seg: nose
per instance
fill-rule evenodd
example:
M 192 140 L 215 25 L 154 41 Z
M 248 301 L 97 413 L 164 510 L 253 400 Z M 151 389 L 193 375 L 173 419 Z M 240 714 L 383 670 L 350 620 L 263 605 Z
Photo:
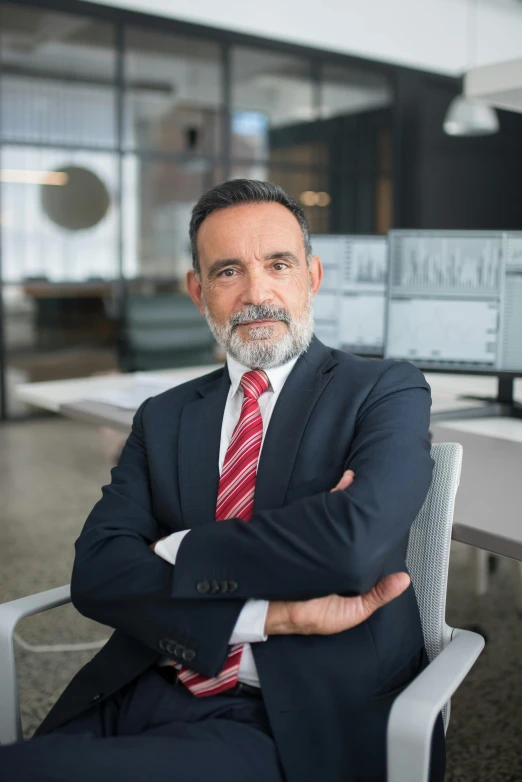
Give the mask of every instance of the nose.
M 246 283 L 242 295 L 242 305 L 259 305 L 270 302 L 274 296 L 270 282 L 270 277 L 262 270 L 256 269 L 250 271 L 246 278 Z

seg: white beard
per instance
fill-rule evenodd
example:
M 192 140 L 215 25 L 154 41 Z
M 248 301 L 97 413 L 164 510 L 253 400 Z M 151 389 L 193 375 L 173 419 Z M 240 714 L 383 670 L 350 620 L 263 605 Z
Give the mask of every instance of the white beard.
M 215 339 L 222 348 L 240 363 L 252 369 L 267 369 L 279 366 L 303 354 L 310 345 L 313 335 L 313 315 L 312 296 L 309 290 L 307 303 L 302 315 L 297 318 L 291 317 L 287 311 L 277 307 L 273 308 L 265 304 L 257 306 L 253 305 L 248 306 L 240 313 L 235 313 L 224 326 L 217 324 L 211 315 L 204 300 L 205 316 L 210 329 Z M 247 322 L 262 318 L 267 319 L 284 320 L 287 328 L 280 338 L 268 341 L 274 330 L 274 325 L 252 326 L 249 330 L 249 339 L 242 339 L 236 328 L 238 322 Z

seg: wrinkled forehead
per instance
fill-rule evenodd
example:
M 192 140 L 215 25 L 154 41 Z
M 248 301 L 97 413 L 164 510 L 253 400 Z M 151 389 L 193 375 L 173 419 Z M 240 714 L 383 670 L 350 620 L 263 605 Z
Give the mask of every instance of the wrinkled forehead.
M 301 227 L 297 219 L 286 207 L 276 203 L 252 204 L 229 207 L 212 212 L 201 224 L 198 234 L 198 253 L 201 265 L 205 265 L 219 258 L 236 258 L 245 262 L 263 258 L 271 253 L 288 251 L 305 260 L 305 248 Z

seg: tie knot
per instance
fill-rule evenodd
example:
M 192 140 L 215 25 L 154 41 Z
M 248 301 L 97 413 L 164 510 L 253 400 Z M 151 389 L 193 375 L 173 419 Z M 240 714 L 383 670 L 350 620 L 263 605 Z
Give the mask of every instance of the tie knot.
M 253 370 L 243 374 L 240 383 L 243 389 L 245 397 L 256 400 L 268 389 L 269 383 L 268 377 L 264 371 L 260 370 Z

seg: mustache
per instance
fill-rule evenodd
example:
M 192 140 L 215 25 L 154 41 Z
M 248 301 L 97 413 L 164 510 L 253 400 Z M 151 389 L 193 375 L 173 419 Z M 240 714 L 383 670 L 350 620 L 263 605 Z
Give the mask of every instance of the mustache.
M 241 311 L 230 316 L 229 323 L 232 331 L 240 325 L 257 320 L 280 320 L 290 325 L 292 318 L 289 312 L 285 308 L 279 307 L 275 307 L 265 304 L 260 305 L 249 305 Z

